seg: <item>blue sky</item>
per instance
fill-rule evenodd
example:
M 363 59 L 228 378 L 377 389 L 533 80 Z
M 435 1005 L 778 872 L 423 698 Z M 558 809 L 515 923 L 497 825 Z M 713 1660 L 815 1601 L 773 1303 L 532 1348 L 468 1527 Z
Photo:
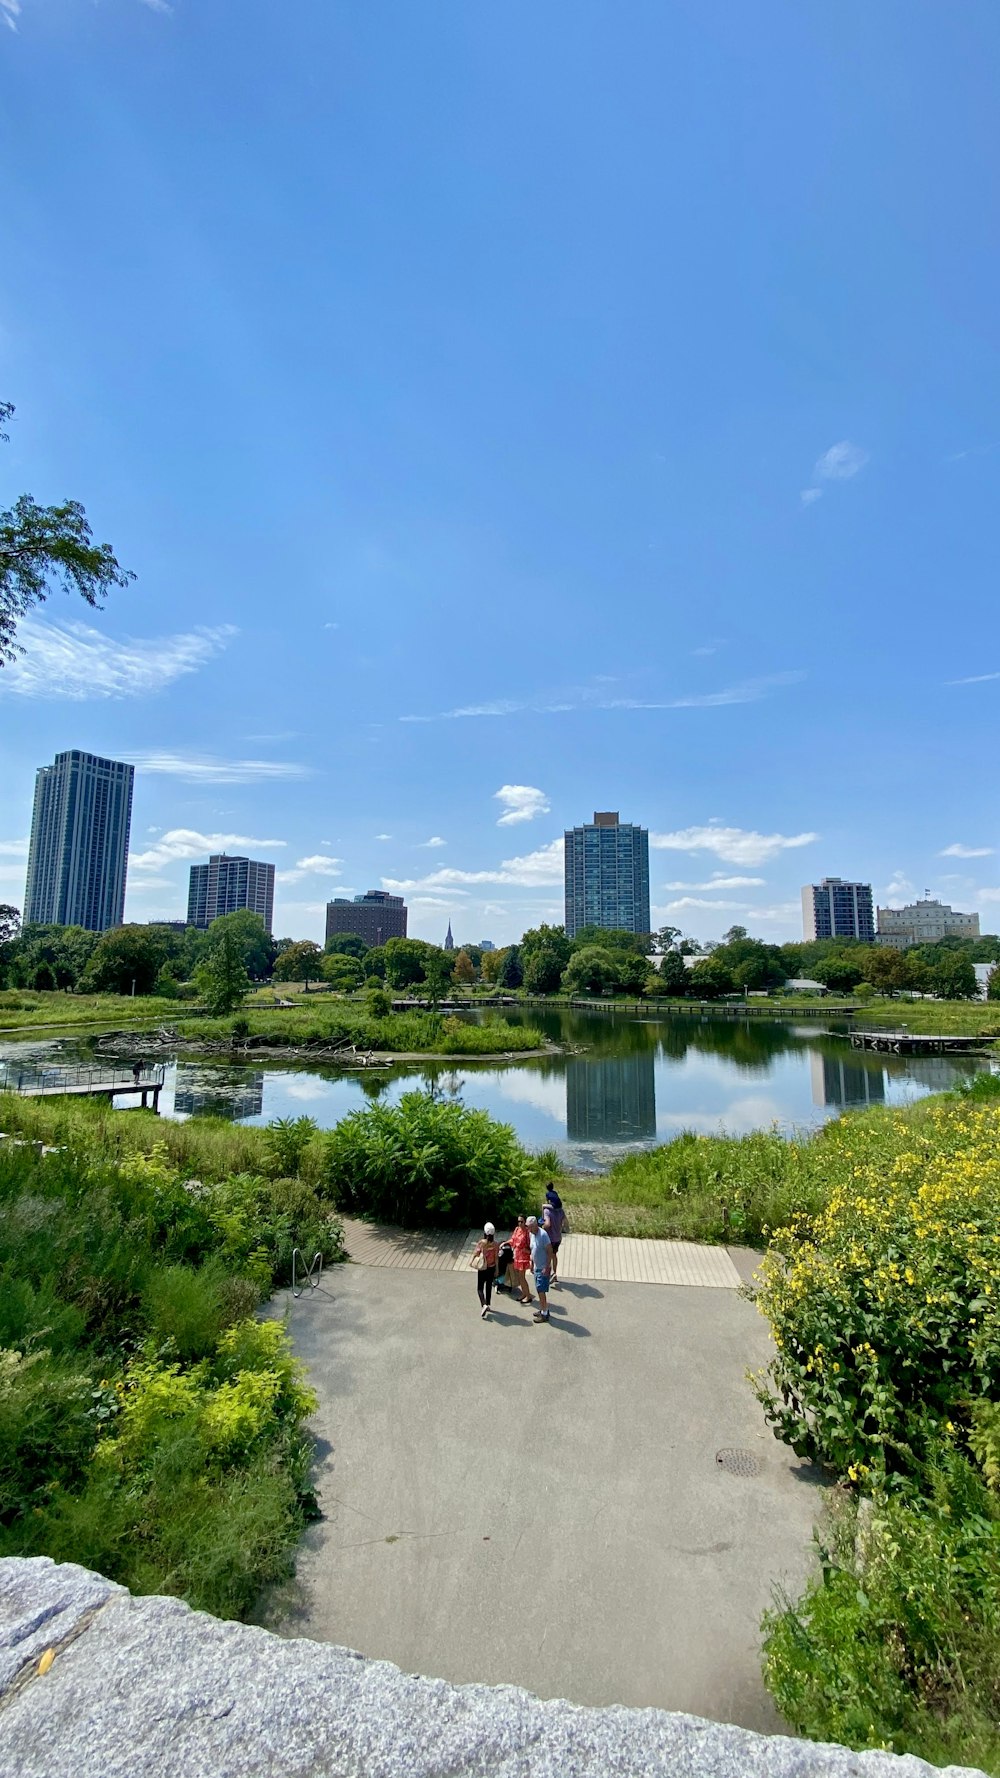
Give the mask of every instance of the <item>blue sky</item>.
M 25 630 L 26 657 L 0 677 L 0 898 L 20 901 L 35 767 L 70 745 L 137 760 L 127 918 L 182 915 L 189 859 L 226 846 L 276 861 L 276 931 L 319 938 L 328 895 L 404 883 L 417 936 L 506 940 L 561 911 L 561 831 L 606 806 L 650 827 L 654 918 L 711 937 L 737 921 L 770 938 L 799 936 L 799 884 L 827 873 L 871 879 L 882 902 L 928 889 L 1000 926 L 991 780 L 1000 680 L 994 527 L 1000 455 L 996 166 L 1000 13 L 994 1 L 804 0 L 574 0 L 223 3 L 213 0 L 0 0 L 0 161 L 4 168 L 0 304 L 0 394 L 18 404 L 12 442 L 0 453 L 0 498 L 76 496 L 139 579 L 98 614 L 57 594 Z

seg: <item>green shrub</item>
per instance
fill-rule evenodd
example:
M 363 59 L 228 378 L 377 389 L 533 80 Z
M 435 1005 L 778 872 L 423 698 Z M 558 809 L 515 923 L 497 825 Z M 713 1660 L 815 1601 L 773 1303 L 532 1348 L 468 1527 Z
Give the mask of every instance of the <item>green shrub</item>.
M 213 1352 L 226 1321 L 229 1306 L 224 1293 L 225 1267 L 214 1257 L 197 1268 L 187 1265 L 157 1267 L 151 1271 L 143 1292 L 143 1306 L 150 1331 L 158 1345 L 169 1340 L 183 1360 L 197 1360 Z
M 264 1130 L 264 1152 L 268 1164 L 267 1169 L 273 1176 L 292 1177 L 298 1173 L 304 1152 L 319 1130 L 315 1120 L 307 1116 L 302 1116 L 296 1119 L 282 1118 L 273 1120 Z
M 796 1605 L 785 1601 L 765 1618 L 764 1667 L 766 1682 L 788 1723 L 799 1733 L 857 1748 L 883 1747 L 938 1763 L 954 1762 L 1000 1773 L 1000 1507 L 966 1461 L 954 1451 L 941 1447 L 917 1497 L 880 1496 L 868 1523 L 859 1523 L 857 1503 L 846 1498 L 837 1505 L 821 1556 L 820 1573 Z
M 75 1482 L 92 1448 L 96 1432 L 90 1378 L 85 1369 L 68 1359 L 53 1358 L 49 1353 L 0 1349 L 0 1525 L 8 1525 L 20 1515 L 31 1513 L 52 1488 Z
M 432 1093 L 412 1092 L 393 1106 L 377 1104 L 346 1116 L 323 1140 L 324 1152 L 320 1183 L 341 1209 L 403 1226 L 471 1224 L 490 1216 L 499 1225 L 522 1208 L 531 1189 L 537 1188 L 538 1165 L 520 1146 L 511 1127 L 452 1100 L 440 1101 Z

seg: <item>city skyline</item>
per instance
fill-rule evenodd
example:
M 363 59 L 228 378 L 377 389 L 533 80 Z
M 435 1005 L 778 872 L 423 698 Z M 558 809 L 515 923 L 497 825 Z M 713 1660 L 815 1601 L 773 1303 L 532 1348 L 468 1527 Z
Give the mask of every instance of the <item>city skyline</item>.
M 999 841 L 981 789 L 998 715 L 993 523 L 1000 458 L 995 332 L 1000 265 L 990 181 L 1000 11 L 980 0 L 947 12 L 916 0 L 835 9 L 639 7 L 628 23 L 601 4 L 574 22 L 569 64 L 564 13 L 543 8 L 332 8 L 307 0 L 284 21 L 248 0 L 237 35 L 224 12 L 178 4 L 49 7 L 23 0 L 5 40 L 4 398 L 17 407 L 0 452 L 0 501 L 76 499 L 137 580 L 97 610 L 57 593 L 20 626 L 24 654 L 0 672 L 0 899 L 22 905 L 34 770 L 72 746 L 137 767 L 126 918 L 182 917 L 189 864 L 227 850 L 275 864 L 275 932 L 322 941 L 327 900 L 377 887 L 406 898 L 414 937 L 487 931 L 500 943 L 562 913 L 561 834 L 596 806 L 621 807 L 650 829 L 651 920 L 709 939 L 736 923 L 774 940 L 799 936 L 801 883 L 833 873 L 870 882 L 882 907 L 928 894 L 1000 926 Z

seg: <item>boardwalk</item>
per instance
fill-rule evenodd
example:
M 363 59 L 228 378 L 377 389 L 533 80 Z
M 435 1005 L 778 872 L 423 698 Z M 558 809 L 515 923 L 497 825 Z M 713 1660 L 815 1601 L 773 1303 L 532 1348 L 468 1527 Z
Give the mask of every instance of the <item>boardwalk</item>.
M 726 1247 L 660 1240 L 568 1234 L 562 1242 L 559 1257 L 559 1277 L 565 1280 L 677 1285 L 737 1290 L 742 1277 Z M 363 1266 L 445 1272 L 466 1271 L 478 1236 L 478 1231 L 432 1233 L 412 1232 L 346 1219 L 345 1228 L 350 1259 Z
M 101 1063 L 91 1067 L 61 1068 L 8 1062 L 0 1064 L 0 1090 L 27 1096 L 92 1096 L 108 1098 L 127 1096 L 137 1096 L 145 1108 L 151 1098 L 153 1111 L 158 1111 L 159 1095 L 165 1080 L 164 1064 L 143 1064 L 137 1067 L 115 1067 L 109 1063 Z

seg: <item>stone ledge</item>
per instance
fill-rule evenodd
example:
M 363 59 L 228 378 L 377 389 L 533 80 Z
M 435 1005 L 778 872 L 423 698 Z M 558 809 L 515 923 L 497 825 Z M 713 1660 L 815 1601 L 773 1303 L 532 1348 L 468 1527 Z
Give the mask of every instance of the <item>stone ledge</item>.
M 928 1778 L 942 1771 L 918 1760 L 757 1735 L 745 1730 L 655 1710 L 583 1708 L 533 1697 L 513 1687 L 459 1686 L 413 1676 L 335 1646 L 277 1638 L 258 1628 L 216 1620 L 168 1597 L 139 1598 L 78 1566 L 36 1558 L 0 1560 L 0 1778 L 314 1778 L 571 1778 Z M 48 1672 L 39 1675 L 38 1660 L 49 1647 L 57 1651 Z M 948 1767 L 952 1778 L 969 1769 Z

